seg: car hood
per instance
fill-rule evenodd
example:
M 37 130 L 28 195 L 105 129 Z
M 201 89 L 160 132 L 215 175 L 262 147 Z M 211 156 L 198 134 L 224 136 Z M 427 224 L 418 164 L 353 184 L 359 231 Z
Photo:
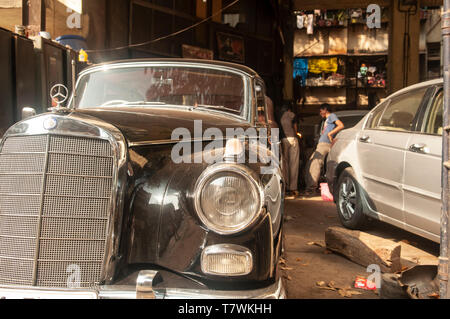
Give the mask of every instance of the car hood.
M 232 128 L 241 127 L 245 129 L 251 126 L 250 124 L 234 117 L 206 111 L 192 111 L 181 109 L 154 108 L 150 109 L 132 108 L 115 108 L 113 109 L 89 109 L 77 110 L 72 113 L 74 115 L 94 117 L 101 120 L 109 123 L 115 126 L 122 132 L 129 143 L 150 142 L 162 142 L 171 140 L 173 131 L 178 128 L 186 128 L 190 133 L 191 138 L 200 138 L 206 128 L 217 128 L 221 130 L 225 137 L 226 128 Z M 198 129 L 194 130 L 195 121 L 202 121 L 197 123 Z

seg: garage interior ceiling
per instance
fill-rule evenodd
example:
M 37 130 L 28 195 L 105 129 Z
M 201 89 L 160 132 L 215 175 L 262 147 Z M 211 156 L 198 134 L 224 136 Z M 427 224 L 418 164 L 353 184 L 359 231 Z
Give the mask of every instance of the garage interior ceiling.
M 303 10 L 326 9 L 341 9 L 362 8 L 366 8 L 370 4 L 377 4 L 383 7 L 389 7 L 391 3 L 391 0 L 341 0 L 337 1 L 333 0 L 294 0 L 294 11 Z M 420 6 L 424 7 L 425 6 L 434 7 L 443 5 L 443 0 L 420 0 Z

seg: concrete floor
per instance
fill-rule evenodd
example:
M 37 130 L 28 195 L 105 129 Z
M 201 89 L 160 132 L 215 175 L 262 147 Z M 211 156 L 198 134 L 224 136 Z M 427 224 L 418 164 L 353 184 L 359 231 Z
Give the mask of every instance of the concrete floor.
M 286 214 L 284 228 L 285 235 L 283 260 L 281 264 L 288 299 L 339 299 L 343 298 L 360 299 L 379 299 L 378 292 L 353 288 L 355 278 L 359 276 L 366 277 L 371 274 L 366 272 L 366 268 L 355 263 L 340 255 L 331 252 L 325 249 L 325 230 L 330 226 L 340 226 L 336 210 L 335 204 L 331 202 L 324 202 L 319 196 L 308 199 L 302 199 L 286 200 Z M 375 221 L 367 232 L 376 235 L 396 241 L 405 241 L 412 245 L 421 249 L 426 254 L 439 256 L 439 244 L 432 242 L 389 225 Z M 344 297 L 337 291 L 319 288 L 318 281 L 327 284 L 334 282 L 334 287 L 345 288 L 351 288 L 351 291 L 362 293 Z

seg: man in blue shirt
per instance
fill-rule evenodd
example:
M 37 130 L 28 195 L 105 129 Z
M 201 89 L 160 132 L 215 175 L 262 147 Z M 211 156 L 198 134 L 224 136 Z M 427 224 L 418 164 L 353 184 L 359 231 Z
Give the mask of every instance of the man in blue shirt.
M 308 163 L 306 173 L 306 188 L 305 195 L 318 195 L 318 185 L 322 168 L 326 157 L 330 150 L 334 138 L 338 132 L 344 129 L 344 125 L 333 112 L 331 114 L 331 109 L 329 104 L 325 103 L 320 106 L 320 115 L 324 120 L 318 144 L 315 150 L 311 156 Z

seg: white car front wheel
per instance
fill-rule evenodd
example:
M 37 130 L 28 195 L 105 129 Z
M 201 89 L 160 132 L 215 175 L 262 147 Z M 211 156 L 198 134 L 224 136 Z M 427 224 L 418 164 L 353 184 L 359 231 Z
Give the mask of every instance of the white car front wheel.
M 347 167 L 340 175 L 338 181 L 338 197 L 336 203 L 338 213 L 340 221 L 346 228 L 355 229 L 362 229 L 367 226 L 369 219 L 364 213 L 363 194 L 361 187 L 357 181 L 353 170 L 351 167 Z

